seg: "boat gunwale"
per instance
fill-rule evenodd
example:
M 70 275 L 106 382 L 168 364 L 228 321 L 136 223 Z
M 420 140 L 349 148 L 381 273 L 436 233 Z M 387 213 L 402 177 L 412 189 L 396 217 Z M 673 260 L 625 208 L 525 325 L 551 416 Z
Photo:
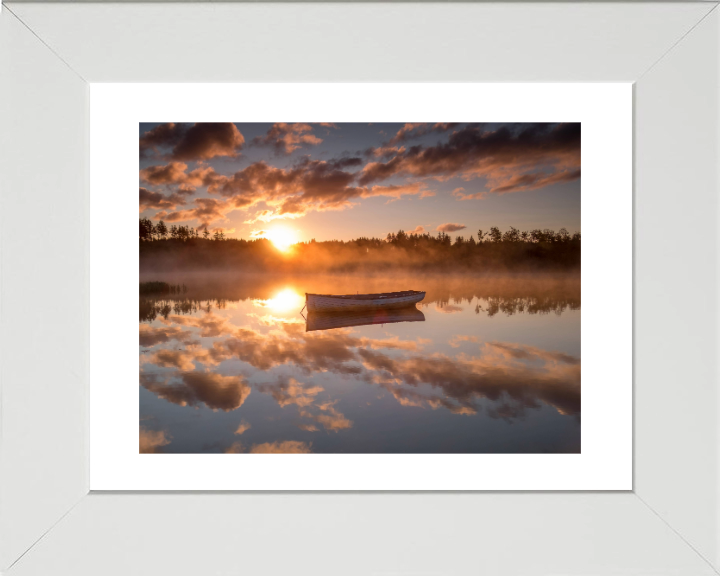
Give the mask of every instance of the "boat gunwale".
M 392 298 L 399 298 L 419 295 L 425 293 L 421 291 L 409 290 L 408 291 L 368 294 L 344 295 L 320 294 L 310 293 L 306 293 L 306 300 L 311 296 L 349 300 L 378 300 Z

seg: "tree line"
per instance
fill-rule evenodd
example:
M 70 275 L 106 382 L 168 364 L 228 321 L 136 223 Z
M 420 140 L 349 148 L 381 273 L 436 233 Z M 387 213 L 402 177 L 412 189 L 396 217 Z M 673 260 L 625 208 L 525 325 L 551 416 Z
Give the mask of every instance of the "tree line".
M 555 243 L 580 242 L 581 236 L 578 231 L 571 235 L 564 227 L 557 232 L 549 229 L 534 229 L 530 231 L 521 231 L 511 226 L 509 230 L 502 233 L 498 227 L 492 227 L 486 231 L 479 229 L 476 236 L 471 235 L 466 239 L 462 234 L 456 237 L 454 243 L 449 235 L 441 231 L 435 236 L 428 233 L 418 234 L 408 233 L 401 229 L 396 233 L 388 233 L 385 239 L 361 237 L 347 242 L 335 240 L 326 241 L 332 243 L 353 244 L 357 246 L 376 246 L 387 243 L 397 246 L 417 246 L 423 244 L 437 244 L 445 246 L 466 244 L 473 245 L 485 242 L 499 243 L 503 242 L 508 243 L 526 242 L 531 243 Z M 217 230 L 211 235 L 207 228 L 201 229 L 188 226 L 178 226 L 172 225 L 169 229 L 161 219 L 155 226 L 149 218 L 141 218 L 139 222 L 140 226 L 139 239 L 145 241 L 153 241 L 170 239 L 185 241 L 200 238 L 217 241 L 226 239 L 222 230 Z M 316 243 L 315 239 L 311 239 L 309 243 Z
M 346 241 L 336 240 L 299 242 L 286 251 L 280 251 L 267 239 L 227 239 L 218 231 L 211 237 L 207 230 L 200 231 L 184 226 L 172 227 L 164 232 L 160 222 L 151 228 L 141 220 L 140 251 L 140 266 L 145 271 L 179 269 L 223 269 L 279 273 L 389 271 L 400 269 L 452 272 L 477 272 L 487 270 L 523 270 L 580 269 L 581 237 L 579 233 L 571 234 L 566 230 L 535 229 L 524 231 L 511 227 L 503 232 L 496 226 L 467 237 L 460 235 L 453 240 L 448 234 L 413 234 L 400 230 L 383 238 L 362 237 Z
M 224 233 L 220 230 L 216 230 L 212 236 L 206 227 L 200 233 L 200 228 L 196 229 L 189 226 L 178 226 L 172 225 L 168 228 L 162 219 L 155 226 L 149 218 L 141 218 L 139 221 L 139 238 L 143 241 L 149 241 L 170 239 L 186 241 L 192 239 L 202 238 L 207 240 L 211 239 L 217 241 L 225 239 Z
M 509 230 L 502 233 L 498 227 L 492 227 L 487 231 L 479 229 L 477 233 L 477 241 L 472 234 L 467 239 L 460 234 L 455 238 L 454 245 L 460 245 L 466 244 L 473 245 L 487 242 L 498 243 L 504 242 L 509 243 L 525 242 L 530 243 L 555 243 L 580 242 L 581 236 L 578 231 L 572 235 L 565 228 L 561 228 L 558 232 L 548 229 L 541 230 L 521 231 L 511 226 Z M 396 233 L 387 233 L 386 242 L 399 246 L 410 245 L 415 246 L 422 243 L 437 243 L 442 245 L 449 246 L 453 244 L 452 239 L 449 235 L 441 231 L 436 237 L 428 233 L 418 234 L 407 233 L 401 229 Z

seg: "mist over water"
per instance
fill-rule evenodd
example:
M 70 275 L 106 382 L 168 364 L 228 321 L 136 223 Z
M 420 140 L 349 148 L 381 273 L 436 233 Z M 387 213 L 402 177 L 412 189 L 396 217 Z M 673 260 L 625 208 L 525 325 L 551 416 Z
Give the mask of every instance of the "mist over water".
M 580 274 L 452 275 L 400 274 L 356 275 L 284 275 L 199 272 L 141 274 L 140 282 L 163 281 L 179 288 L 172 294 L 140 295 L 140 449 L 144 452 L 193 453 L 299 452 L 304 453 L 483 453 L 580 452 Z M 383 323 L 364 323 L 364 318 L 334 319 L 331 328 L 310 331 L 301 312 L 307 293 L 342 294 L 386 292 L 413 289 L 427 292 L 417 309 Z

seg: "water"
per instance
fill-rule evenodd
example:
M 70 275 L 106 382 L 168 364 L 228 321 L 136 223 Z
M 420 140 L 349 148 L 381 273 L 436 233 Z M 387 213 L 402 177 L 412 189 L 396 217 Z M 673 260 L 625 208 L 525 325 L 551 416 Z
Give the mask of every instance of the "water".
M 546 453 L 580 452 L 580 276 L 418 277 L 300 277 L 144 274 L 140 281 L 158 280 L 180 285 L 178 294 L 140 298 L 140 440 L 142 452 L 192 453 L 298 452 L 331 453 Z M 309 331 L 301 312 L 305 292 L 341 294 L 405 290 L 422 290 L 428 293 L 416 312 L 372 318 L 331 319 L 330 325 L 349 326 Z M 388 322 L 394 319 L 414 321 L 358 325 L 363 322 Z

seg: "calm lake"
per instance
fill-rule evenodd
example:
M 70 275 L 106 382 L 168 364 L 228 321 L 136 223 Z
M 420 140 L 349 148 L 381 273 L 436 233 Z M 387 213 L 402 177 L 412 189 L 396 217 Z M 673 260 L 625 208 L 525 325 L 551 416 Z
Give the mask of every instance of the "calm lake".
M 405 277 L 294 277 L 206 274 L 141 274 L 141 281 L 163 281 L 179 287 L 174 294 L 140 295 L 139 349 L 140 361 L 140 449 L 144 452 L 187 453 L 541 453 L 580 452 L 581 397 L 580 274 L 568 275 Z M 301 313 L 306 293 L 345 294 L 411 290 L 428 292 L 416 312 L 336 319 L 309 325 Z

